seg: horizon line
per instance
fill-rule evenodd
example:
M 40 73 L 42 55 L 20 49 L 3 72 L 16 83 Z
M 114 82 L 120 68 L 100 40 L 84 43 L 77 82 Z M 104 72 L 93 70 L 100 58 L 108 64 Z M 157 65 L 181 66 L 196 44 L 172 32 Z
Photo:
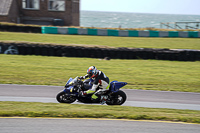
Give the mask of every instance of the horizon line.
M 113 13 L 111 12 L 116 13 L 132 13 L 145 14 L 157 14 L 170 15 L 189 15 L 200 16 L 200 14 L 180 14 L 176 13 L 178 14 L 174 13 L 176 14 L 168 13 L 153 13 L 139 12 L 135 12 L 121 11 L 107 11 L 93 10 L 79 10 L 82 11 L 89 11 L 93 12 L 91 11 L 98 12 L 109 12 Z

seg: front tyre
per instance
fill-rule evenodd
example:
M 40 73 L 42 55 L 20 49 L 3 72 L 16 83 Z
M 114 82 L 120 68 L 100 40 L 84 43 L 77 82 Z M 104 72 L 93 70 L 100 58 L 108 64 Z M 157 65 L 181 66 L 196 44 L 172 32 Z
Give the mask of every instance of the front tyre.
M 77 100 L 76 99 L 74 96 L 69 96 L 63 91 L 59 93 L 58 93 L 56 97 L 57 101 L 60 103 L 72 103 Z
M 123 91 L 119 90 L 119 91 L 111 95 L 110 100 L 109 100 L 105 103 L 108 105 L 122 105 L 126 100 L 127 96 L 126 95 Z

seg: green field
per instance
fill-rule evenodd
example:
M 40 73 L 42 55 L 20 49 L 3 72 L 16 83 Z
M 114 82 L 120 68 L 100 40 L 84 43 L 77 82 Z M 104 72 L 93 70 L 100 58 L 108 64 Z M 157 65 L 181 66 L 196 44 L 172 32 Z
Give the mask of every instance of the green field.
M 154 120 L 177 121 L 193 123 L 200 123 L 200 111 L 185 110 L 167 109 L 144 108 L 139 107 L 117 106 L 110 106 L 88 105 L 78 105 L 50 103 L 39 103 L 19 102 L 0 102 L 0 116 L 3 117 L 11 117 L 15 116 L 22 117 L 47 117 L 68 118 L 99 118 L 120 119 L 141 120 Z
M 12 41 L 16 42 L 19 41 L 34 42 L 49 43 L 53 43 L 65 45 L 66 44 L 82 44 L 92 46 L 96 45 L 100 46 L 113 47 L 122 47 L 141 48 L 159 48 L 180 49 L 196 49 L 200 50 L 200 38 L 155 38 L 135 37 L 122 37 L 102 36 L 91 36 L 71 35 L 66 35 L 42 34 L 24 33 L 4 32 L 0 32 L 0 41 Z
M 56 57 L 27 56 L 7 55 L 0 55 L 0 83 L 23 84 L 57 85 L 62 86 L 67 80 L 70 77 L 85 75 L 88 67 L 94 64 L 99 69 L 105 72 L 110 78 L 110 80 L 127 81 L 128 85 L 124 88 L 136 89 L 155 90 L 177 91 L 196 92 L 200 92 L 200 61 L 192 62 L 166 61 L 156 60 L 112 60 L 108 61 L 88 58 L 78 58 Z M 167 48 L 174 49 L 178 48 L 185 49 L 200 49 L 200 38 L 153 38 L 131 37 L 91 36 L 69 35 L 36 34 L 30 33 L 1 32 L 0 33 L 0 40 L 5 42 L 10 41 L 18 42 L 22 41 L 29 42 L 33 42 L 52 43 L 66 45 L 79 45 L 77 44 L 92 46 L 115 47 L 135 47 L 139 48 L 143 47 L 150 48 Z
M 200 61 L 192 62 L 169 61 L 153 60 L 121 60 L 115 59 L 109 60 L 104 60 L 88 58 L 78 58 L 58 57 L 36 56 L 7 55 L 2 54 L 0 57 L 0 84 L 17 84 L 50 85 L 54 85 L 63 86 L 67 80 L 71 77 L 82 76 L 86 74 L 86 71 L 89 66 L 95 65 L 98 69 L 103 71 L 109 77 L 111 81 L 115 80 L 128 82 L 128 85 L 123 88 L 135 89 L 152 90 L 175 91 L 196 92 L 200 92 Z
M 173 61 L 151 60 L 120 60 L 118 59 L 104 60 L 88 58 L 51 57 L 43 56 L 32 56 L 10 55 L 6 55 L 0 54 L 0 84 L 19 84 L 42 85 L 49 85 L 64 86 L 67 80 L 71 77 L 82 76 L 86 74 L 86 71 L 89 66 L 94 65 L 100 70 L 101 70 L 112 80 L 124 81 L 129 83 L 123 88 L 132 89 L 155 90 L 167 91 L 200 92 L 200 61 L 190 62 Z M 72 118 L 98 118 L 121 119 L 148 120 L 158 120 L 177 121 L 195 123 L 200 123 L 200 111 L 185 110 L 165 109 L 143 108 L 120 106 L 109 106 L 87 105 L 75 105 L 51 103 L 5 102 L 0 102 L 0 116 L 5 117 L 11 117 L 15 116 L 24 117 L 49 117 Z M 92 46 L 115 47 L 149 48 L 159 48 L 182 49 L 200 49 L 200 38 L 157 38 L 113 37 L 91 36 L 69 35 L 57 35 L 24 33 L 0 32 L 0 40 L 5 42 L 9 41 L 20 42 L 20 41 L 31 42 L 52 43 L 66 45 L 76 45 L 78 44 Z M 90 113 L 94 110 L 97 110 L 93 113 Z

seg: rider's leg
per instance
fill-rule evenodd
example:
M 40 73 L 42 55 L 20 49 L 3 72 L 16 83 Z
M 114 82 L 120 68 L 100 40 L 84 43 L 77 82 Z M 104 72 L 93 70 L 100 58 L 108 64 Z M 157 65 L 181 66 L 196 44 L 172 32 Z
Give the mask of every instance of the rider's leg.
M 102 85 L 98 87 L 100 87 L 100 89 L 99 90 L 95 92 L 92 96 L 93 101 L 94 100 L 98 98 L 100 97 L 98 96 L 102 96 L 100 95 L 104 94 L 109 90 L 110 84 L 106 83 L 108 82 L 102 81 Z M 106 98 L 105 96 L 104 99 Z

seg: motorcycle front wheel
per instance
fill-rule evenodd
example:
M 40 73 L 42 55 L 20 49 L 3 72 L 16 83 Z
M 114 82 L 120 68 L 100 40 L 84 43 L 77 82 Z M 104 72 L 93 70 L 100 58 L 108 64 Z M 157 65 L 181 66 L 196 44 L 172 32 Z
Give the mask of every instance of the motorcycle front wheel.
M 110 101 L 109 99 L 106 103 L 108 105 L 121 105 L 125 102 L 127 97 L 125 93 L 123 91 L 119 90 L 119 91 L 111 95 Z
M 59 93 L 58 93 L 56 97 L 57 101 L 60 103 L 72 103 L 76 101 L 76 98 L 73 96 L 69 96 L 63 91 Z

